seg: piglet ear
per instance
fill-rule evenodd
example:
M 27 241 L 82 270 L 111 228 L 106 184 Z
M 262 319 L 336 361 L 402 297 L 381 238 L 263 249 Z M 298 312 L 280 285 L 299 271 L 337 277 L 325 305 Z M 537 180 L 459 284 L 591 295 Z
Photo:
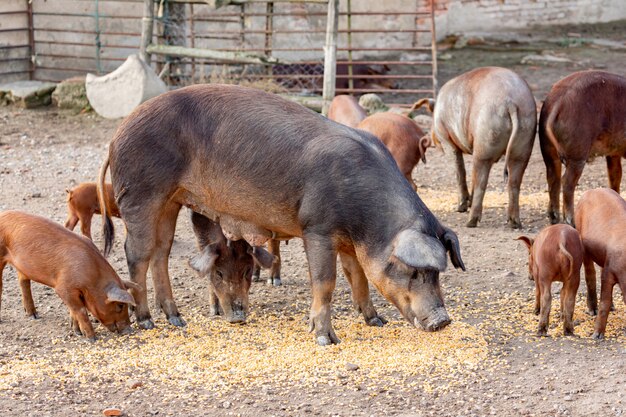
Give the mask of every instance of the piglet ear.
M 277 257 L 269 253 L 268 251 L 261 247 L 256 246 L 248 248 L 247 252 L 252 256 L 258 265 L 265 269 L 269 269 L 273 264 L 273 263 L 277 261 Z
M 132 281 L 128 280 L 122 280 L 122 281 L 127 289 L 133 289 L 137 291 L 141 291 L 143 288 L 138 284 Z
M 445 271 L 447 262 L 445 250 L 441 242 L 437 239 L 431 236 L 421 233 L 414 229 L 405 229 L 396 236 L 392 256 L 401 262 L 413 268 L 422 269 L 432 269 L 440 271 Z
M 519 240 L 523 242 L 526 246 L 529 251 L 530 251 L 534 242 L 534 240 L 533 239 L 526 236 L 520 236 L 514 240 Z
M 136 305 L 135 301 L 131 294 L 127 291 L 116 285 L 109 286 L 107 293 L 107 297 L 106 302 L 109 303 L 118 302 L 128 304 L 134 306 Z
M 214 267 L 215 263 L 219 256 L 219 243 L 215 243 L 206 246 L 201 252 L 201 253 L 193 257 L 189 262 L 190 267 L 195 270 L 202 276 L 206 276 L 210 270 Z

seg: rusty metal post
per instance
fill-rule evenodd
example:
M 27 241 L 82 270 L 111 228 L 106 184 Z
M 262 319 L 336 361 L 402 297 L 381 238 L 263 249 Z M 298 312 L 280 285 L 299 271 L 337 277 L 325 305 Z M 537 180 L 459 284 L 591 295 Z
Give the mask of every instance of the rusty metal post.
M 29 48 L 30 56 L 29 75 L 29 79 L 33 80 L 34 76 L 36 61 L 35 45 L 34 36 L 33 13 L 32 2 L 27 0 L 27 12 L 28 26 Z
M 144 0 L 144 8 L 142 20 L 142 31 L 141 35 L 140 56 L 148 65 L 150 65 L 151 55 L 147 51 L 148 46 L 151 44 L 153 35 L 154 8 L 153 4 L 153 0 Z
M 329 0 L 328 2 L 326 35 L 324 67 L 323 88 L 323 101 L 322 114 L 327 115 L 329 106 L 335 94 L 336 67 L 337 55 L 337 40 L 338 26 L 339 0 Z
M 434 5 L 435 0 L 430 0 L 430 4 L 431 36 L 431 53 L 432 69 L 433 91 L 433 98 L 437 97 L 438 84 L 437 75 L 438 77 L 437 56 L 437 46 L 435 24 L 435 3 Z
M 267 57 L 271 57 L 272 52 L 273 30 L 273 21 L 274 3 L 270 1 L 266 6 L 266 13 L 267 13 L 265 25 L 265 48 L 264 53 Z M 267 75 L 273 75 L 273 68 L 270 64 L 267 68 Z

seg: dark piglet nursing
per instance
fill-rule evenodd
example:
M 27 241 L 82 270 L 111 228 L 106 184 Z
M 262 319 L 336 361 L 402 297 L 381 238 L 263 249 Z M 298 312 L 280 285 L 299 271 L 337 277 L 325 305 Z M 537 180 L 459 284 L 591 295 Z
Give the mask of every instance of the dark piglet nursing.
M 445 269 L 447 251 L 455 267 L 464 268 L 456 235 L 440 223 L 424 204 L 401 173 L 386 147 L 371 134 L 342 126 L 297 104 L 259 90 L 227 85 L 197 85 L 166 93 L 142 104 L 122 123 L 109 147 L 109 155 L 101 170 L 100 184 L 110 164 L 112 184 L 127 231 L 125 247 L 131 279 L 143 287 L 135 291 L 137 321 L 142 328 L 153 327 L 145 290 L 146 272 L 151 269 L 158 303 L 172 324 L 183 325 L 172 295 L 167 266 L 178 212 L 183 205 L 219 223 L 228 240 L 244 239 L 257 249 L 269 239 L 303 238 L 308 263 L 313 297 L 310 315 L 310 325 L 318 344 L 339 343 L 331 323 L 331 301 L 336 279 L 336 260 L 338 254 L 352 290 L 353 300 L 369 325 L 381 325 L 384 321 L 375 310 L 369 293 L 368 280 L 396 306 L 409 322 L 432 332 L 450 323 L 439 284 L 439 273 Z M 106 249 L 111 248 L 112 224 L 104 206 Z
M 209 296 L 209 309 L 210 315 L 222 315 L 226 321 L 233 323 L 240 323 L 245 322 L 249 306 L 248 295 L 251 283 L 253 269 L 256 264 L 264 268 L 270 268 L 274 262 L 274 257 L 262 248 L 253 248 L 244 240 L 228 241 L 223 234 L 220 225 L 200 214 L 192 212 L 191 217 L 193 230 L 196 237 L 200 253 L 190 261 L 190 266 L 202 276 L 208 276 Z

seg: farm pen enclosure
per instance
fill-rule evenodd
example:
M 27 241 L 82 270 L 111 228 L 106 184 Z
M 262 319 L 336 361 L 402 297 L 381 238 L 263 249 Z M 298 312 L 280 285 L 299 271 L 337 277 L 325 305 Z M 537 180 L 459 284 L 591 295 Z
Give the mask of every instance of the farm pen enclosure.
M 212 1 L 190 0 L 165 0 L 149 2 L 130 0 L 54 0 L 8 0 L 0 3 L 0 82 L 21 79 L 56 81 L 88 73 L 103 74 L 113 71 L 131 54 L 138 52 L 142 46 L 142 32 L 153 35 L 143 41 L 155 69 L 171 85 L 178 86 L 206 82 L 220 82 L 252 85 L 276 92 L 307 96 L 320 96 L 323 90 L 324 62 L 328 28 L 327 16 L 335 1 L 317 0 L 222 0 Z M 395 0 L 382 2 L 347 0 L 338 0 L 336 38 L 337 94 L 378 93 L 389 103 L 406 105 L 424 97 L 434 97 L 437 67 L 432 0 Z

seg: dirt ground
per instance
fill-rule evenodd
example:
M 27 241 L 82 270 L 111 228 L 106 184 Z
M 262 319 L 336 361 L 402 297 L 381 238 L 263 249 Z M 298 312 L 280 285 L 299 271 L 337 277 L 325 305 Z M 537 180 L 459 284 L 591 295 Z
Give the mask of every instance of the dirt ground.
M 563 337 L 559 315 L 553 313 L 548 338 L 535 338 L 537 319 L 532 313 L 534 287 L 527 277 L 526 248 L 513 239 L 522 234 L 534 235 L 548 223 L 545 171 L 537 143 L 525 175 L 522 193 L 522 232 L 506 228 L 506 194 L 501 161 L 492 170 L 482 221 L 477 229 L 465 228 L 466 215 L 454 211 L 456 196 L 454 172 L 448 156 L 431 149 L 426 166 L 421 164 L 413 172 L 422 198 L 441 221 L 458 232 L 467 273 L 450 268 L 441 275 L 446 304 L 454 323 L 439 333 L 425 333 L 412 328 L 386 300 L 374 292 L 374 304 L 391 322 L 383 328 L 368 328 L 352 310 L 349 289 L 340 272 L 333 302 L 334 324 L 342 344 L 327 348 L 317 347 L 306 326 L 310 297 L 305 258 L 299 240 L 283 246 L 283 287 L 274 288 L 254 282 L 251 292 L 251 316 L 247 325 L 233 326 L 207 316 L 206 285 L 186 264 L 196 249 L 186 212 L 181 213 L 169 267 L 176 301 L 189 326 L 184 329 L 170 327 L 152 302 L 151 308 L 159 328 L 124 337 L 113 335 L 97 325 L 98 341 L 93 344 L 70 334 L 66 308 L 51 289 L 34 284 L 33 293 L 41 319 L 32 321 L 24 316 L 14 269 L 5 267 L 0 328 L 0 408 L 5 414 L 29 416 L 100 415 L 106 407 L 118 406 L 129 416 L 166 415 L 340 415 L 475 416 L 491 415 L 550 416 L 623 415 L 626 411 L 626 312 L 618 289 L 614 294 L 617 311 L 610 315 L 606 341 L 591 341 L 593 319 L 584 313 L 585 285 L 581 283 L 576 312 L 576 337 Z M 77 115 L 53 109 L 28 111 L 2 106 L 0 113 L 0 210 L 18 209 L 49 217 L 61 223 L 65 220 L 65 189 L 77 183 L 94 180 L 118 121 L 104 120 L 93 114 Z M 602 42 L 587 43 L 595 38 L 623 42 L 624 22 L 605 26 L 571 27 L 517 36 L 532 43 L 490 43 L 446 51 L 440 66 L 441 83 L 475 66 L 498 65 L 515 69 L 529 82 L 539 103 L 556 80 L 576 70 L 599 68 L 626 76 L 626 48 L 614 49 Z M 606 185 L 604 160 L 598 159 L 586 166 L 577 192 Z M 571 59 L 570 63 L 521 65 L 521 57 L 546 50 Z M 117 238 L 110 260 L 123 279 L 128 277 L 122 242 L 122 224 L 117 220 Z M 98 216 L 94 220 L 96 244 L 101 245 Z M 558 310 L 558 285 L 554 286 L 553 312 Z M 578 32 L 580 37 L 566 37 L 567 32 Z

